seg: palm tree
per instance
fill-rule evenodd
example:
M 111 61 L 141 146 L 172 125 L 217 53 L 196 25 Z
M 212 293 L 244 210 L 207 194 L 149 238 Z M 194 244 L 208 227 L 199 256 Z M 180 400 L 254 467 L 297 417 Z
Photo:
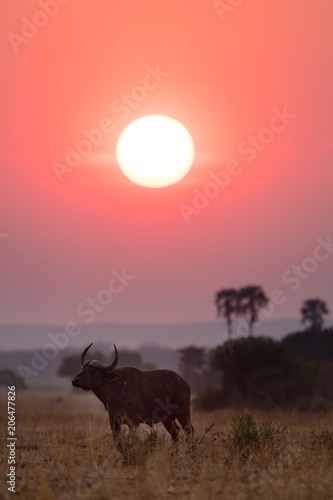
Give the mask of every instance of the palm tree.
M 245 316 L 249 316 L 248 325 L 249 323 L 249 336 L 253 336 L 253 325 L 259 318 L 258 314 L 260 309 L 264 307 L 268 304 L 269 300 L 260 286 L 256 286 L 252 285 L 241 288 L 239 292 L 239 298 L 237 310 L 239 315 Z
M 217 308 L 217 313 L 218 317 L 224 316 L 227 323 L 227 329 L 229 341 L 232 336 L 232 316 L 237 314 L 238 292 L 234 289 L 223 289 L 216 293 L 215 304 Z
M 300 311 L 302 316 L 301 321 L 302 324 L 309 322 L 310 324 L 310 329 L 314 329 L 321 330 L 324 322 L 323 315 L 329 314 L 329 310 L 328 310 L 326 302 L 319 299 L 309 299 L 304 301 L 302 307 Z

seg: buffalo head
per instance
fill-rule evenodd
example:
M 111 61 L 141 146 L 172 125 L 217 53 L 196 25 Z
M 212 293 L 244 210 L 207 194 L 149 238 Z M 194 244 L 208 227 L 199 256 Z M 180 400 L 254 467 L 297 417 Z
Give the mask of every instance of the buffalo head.
M 92 390 L 97 388 L 106 383 L 113 383 L 121 380 L 120 376 L 112 371 L 116 366 L 118 362 L 118 352 L 116 347 L 114 344 L 115 354 L 114 360 L 109 364 L 104 364 L 97 360 L 89 360 L 85 361 L 85 357 L 88 350 L 92 344 L 90 344 L 83 352 L 81 356 L 81 366 L 82 370 L 72 381 L 72 385 L 83 389 L 84 390 Z

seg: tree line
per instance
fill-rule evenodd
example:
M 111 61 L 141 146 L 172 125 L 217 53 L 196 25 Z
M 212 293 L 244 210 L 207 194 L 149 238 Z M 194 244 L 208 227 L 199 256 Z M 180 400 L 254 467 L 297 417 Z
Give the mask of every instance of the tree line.
M 326 302 L 318 298 L 305 300 L 300 309 L 300 321 L 307 329 L 289 334 L 280 341 L 276 341 L 268 337 L 253 337 L 253 328 L 260 317 L 260 313 L 270 301 L 262 288 L 256 284 L 238 289 L 221 289 L 215 294 L 214 301 L 218 318 L 223 318 L 227 325 L 228 340 L 210 351 L 194 346 L 189 346 L 179 350 L 179 372 L 189 383 L 195 398 L 195 404 L 198 409 L 204 410 L 230 406 L 242 407 L 261 406 L 275 408 L 322 409 L 331 408 L 333 397 L 333 328 L 324 329 L 324 318 L 329 312 Z M 153 364 L 143 362 L 139 353 L 125 350 L 120 352 L 121 365 L 126 366 L 133 366 L 143 370 L 155 369 Z M 60 376 L 73 377 L 78 369 L 78 355 L 72 355 L 62 359 L 57 372 Z M 21 389 L 25 389 L 27 385 L 12 371 L 7 369 L 0 372 L 0 385 L 12 385 L 12 380 Z M 234 339 L 232 330 L 233 322 L 238 317 L 244 318 L 248 324 L 248 336 Z M 92 355 L 97 359 L 107 362 L 104 352 L 96 352 Z
M 216 293 L 214 302 L 217 310 L 217 317 L 225 319 L 227 326 L 228 340 L 206 354 L 205 349 L 191 346 L 180 350 L 180 372 L 189 382 L 195 395 L 195 406 L 201 410 L 211 410 L 227 406 L 244 407 L 297 408 L 301 410 L 311 409 L 315 410 L 332 409 L 333 395 L 333 328 L 324 329 L 324 318 L 329 312 L 326 302 L 318 298 L 305 300 L 300 309 L 300 320 L 306 329 L 287 335 L 280 342 L 268 337 L 253 337 L 253 328 L 260 317 L 260 310 L 268 305 L 269 300 L 261 287 L 254 285 L 238 289 L 222 289 Z M 244 317 L 248 323 L 248 337 L 233 339 L 232 330 L 233 320 L 238 317 Z

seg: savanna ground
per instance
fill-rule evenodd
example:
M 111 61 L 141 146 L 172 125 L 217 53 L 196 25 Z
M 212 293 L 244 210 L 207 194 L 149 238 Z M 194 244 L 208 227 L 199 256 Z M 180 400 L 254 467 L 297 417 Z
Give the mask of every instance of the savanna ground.
M 222 410 L 209 413 L 193 413 L 192 419 L 196 434 L 193 440 L 181 438 L 178 453 L 173 453 L 169 437 L 160 423 L 153 432 L 143 425 L 136 435 L 124 433 L 116 444 L 113 440 L 103 405 L 92 395 L 18 393 L 16 403 L 17 436 L 16 459 L 16 493 L 8 492 L 5 478 L 9 470 L 7 440 L 6 394 L 1 394 L 1 469 L 2 481 L 0 499 L 49 500 L 169 499 L 174 498 L 194 500 L 201 499 L 230 499 L 234 500 L 259 499 L 333 499 L 333 450 L 332 443 L 333 413 L 301 413 L 270 411 L 252 411 L 253 418 L 258 423 L 274 420 L 274 429 L 280 424 L 288 427 L 272 440 L 273 446 L 264 446 L 254 451 L 250 449 L 238 453 L 237 446 L 234 453 L 226 446 L 232 433 L 232 424 L 242 412 L 234 410 Z M 204 435 L 206 430 L 214 421 L 214 426 Z

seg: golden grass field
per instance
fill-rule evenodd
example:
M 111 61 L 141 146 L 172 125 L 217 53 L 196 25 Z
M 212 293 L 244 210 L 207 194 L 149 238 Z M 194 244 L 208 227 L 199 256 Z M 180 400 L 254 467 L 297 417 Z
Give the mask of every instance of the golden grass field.
M 1 394 L 1 406 L 6 410 L 1 412 L 1 499 L 52 500 L 89 499 L 93 500 L 152 499 L 228 499 L 232 500 L 261 499 L 333 499 L 333 451 L 313 437 L 326 429 L 333 431 L 333 413 L 251 412 L 257 422 L 273 420 L 288 427 L 278 439 L 279 454 L 275 456 L 267 450 L 249 457 L 246 461 L 230 456 L 223 445 L 223 439 L 230 433 L 233 419 L 239 416 L 240 412 L 235 410 L 222 410 L 210 413 L 193 413 L 192 420 L 196 433 L 193 441 L 181 439 L 177 453 L 173 453 L 169 437 L 160 423 L 157 427 L 158 438 L 143 425 L 136 436 L 124 435 L 117 445 L 111 436 L 109 425 L 103 405 L 91 394 L 66 394 L 18 393 L 16 403 L 17 438 L 16 461 L 16 493 L 8 492 L 4 478 L 8 472 L 6 440 L 7 436 L 6 394 Z M 200 442 L 200 438 L 214 421 L 214 426 Z

